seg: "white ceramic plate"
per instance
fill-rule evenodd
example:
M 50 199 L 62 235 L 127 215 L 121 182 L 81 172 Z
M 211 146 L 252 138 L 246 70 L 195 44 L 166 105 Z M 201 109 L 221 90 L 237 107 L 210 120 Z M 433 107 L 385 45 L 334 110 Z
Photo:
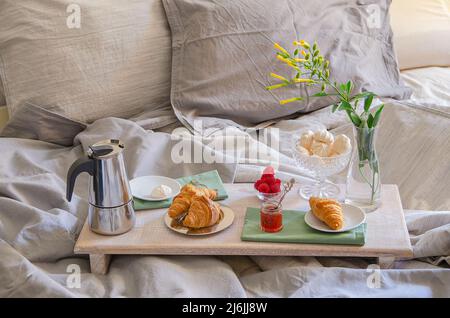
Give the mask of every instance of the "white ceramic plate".
M 187 235 L 197 236 L 214 234 L 223 230 L 229 227 L 233 223 L 234 219 L 234 213 L 232 209 L 227 206 L 219 205 L 223 213 L 223 218 L 219 222 L 219 223 L 210 227 L 200 229 L 196 229 L 192 230 L 188 228 L 179 225 L 175 226 L 172 225 L 173 219 L 166 213 L 164 217 L 164 221 L 167 226 L 172 230 L 179 233 Z
M 174 179 L 162 176 L 143 176 L 134 179 L 130 181 L 130 185 L 131 191 L 133 196 L 140 199 L 148 201 L 160 201 L 168 199 L 173 197 L 179 194 L 181 187 L 180 183 Z M 152 189 L 160 185 L 165 185 L 171 188 L 172 191 L 171 194 L 163 198 L 155 198 L 151 196 Z
M 353 229 L 365 222 L 366 216 L 364 212 L 359 208 L 355 206 L 347 204 L 342 204 L 344 219 L 344 225 L 342 229 L 338 230 L 333 230 L 329 228 L 326 224 L 321 221 L 310 211 L 307 212 L 304 219 L 306 224 L 315 229 L 320 231 L 327 232 L 336 233 L 345 232 Z

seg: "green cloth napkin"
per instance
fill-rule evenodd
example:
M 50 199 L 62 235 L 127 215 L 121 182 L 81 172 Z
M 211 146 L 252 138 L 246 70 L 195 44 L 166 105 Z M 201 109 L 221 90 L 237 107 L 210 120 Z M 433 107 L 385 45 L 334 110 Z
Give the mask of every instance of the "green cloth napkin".
M 365 245 L 366 225 L 365 223 L 350 231 L 339 233 L 329 233 L 321 232 L 310 227 L 305 223 L 304 218 L 306 212 L 289 210 L 283 210 L 283 228 L 280 232 L 274 233 L 269 233 L 263 232 L 260 228 L 260 209 L 256 208 L 247 208 L 243 231 L 240 240 L 247 241 L 276 242 L 281 243 L 299 243 L 322 244 L 357 245 Z
M 219 192 L 216 200 L 223 200 L 229 197 L 224 187 L 223 183 L 217 170 L 213 170 L 192 176 L 183 177 L 176 179 L 182 186 L 192 181 L 195 181 L 208 187 L 208 188 L 215 189 Z M 161 201 L 147 201 L 139 199 L 134 197 L 134 209 L 139 210 L 156 209 L 169 207 L 172 202 L 172 199 L 165 200 Z M 151 190 L 149 188 L 149 193 Z

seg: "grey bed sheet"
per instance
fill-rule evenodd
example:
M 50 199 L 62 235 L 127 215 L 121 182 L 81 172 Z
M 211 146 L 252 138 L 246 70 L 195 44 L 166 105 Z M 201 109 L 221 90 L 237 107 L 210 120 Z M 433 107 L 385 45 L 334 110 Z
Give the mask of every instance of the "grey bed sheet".
M 87 176 L 78 179 L 73 202 L 65 201 L 65 178 L 69 165 L 83 153 L 89 145 L 101 139 L 118 138 L 124 141 L 126 167 L 130 178 L 147 174 L 160 174 L 176 177 L 216 168 L 225 182 L 254 180 L 260 171 L 262 163 L 247 163 L 243 157 L 237 162 L 225 164 L 173 164 L 170 159 L 172 147 L 176 141 L 168 133 L 148 131 L 132 121 L 114 118 L 101 119 L 75 133 L 72 146 L 65 146 L 40 140 L 34 140 L 9 126 L 0 143 L 0 297 L 183 297 L 239 297 L 270 296 L 279 297 L 322 296 L 326 297 L 381 296 L 419 297 L 450 296 L 450 192 L 450 168 L 448 159 L 450 155 L 450 120 L 448 115 L 391 103 L 386 108 L 379 140 L 379 146 L 384 182 L 399 183 L 406 213 L 406 219 L 414 250 L 414 259 L 396 262 L 395 269 L 380 271 L 381 285 L 376 288 L 367 284 L 372 260 L 304 257 L 254 257 L 122 256 L 113 258 L 109 273 L 104 276 L 90 274 L 88 258 L 73 255 L 73 246 L 86 216 Z M 340 114 L 331 115 L 328 108 L 293 120 L 281 122 L 274 126 L 280 129 L 279 171 L 283 175 L 294 175 L 301 179 L 289 155 L 289 138 L 293 131 L 307 127 L 323 127 L 348 133 L 350 128 Z M 80 270 L 80 285 L 73 284 L 73 274 Z M 17 118 L 16 126 L 27 127 Z M 36 129 L 39 125 L 27 125 L 30 130 Z M 70 141 L 70 136 L 65 136 L 64 142 Z M 56 132 L 61 136 L 68 131 L 62 131 Z M 35 133 L 33 138 L 39 138 L 40 134 Z

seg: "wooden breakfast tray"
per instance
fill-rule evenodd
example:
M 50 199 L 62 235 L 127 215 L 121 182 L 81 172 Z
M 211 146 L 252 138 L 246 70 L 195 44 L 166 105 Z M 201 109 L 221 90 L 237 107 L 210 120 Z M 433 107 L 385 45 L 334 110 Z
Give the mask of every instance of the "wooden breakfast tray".
M 163 217 L 168 209 L 149 210 L 136 212 L 136 225 L 130 232 L 117 236 L 106 236 L 95 234 L 89 230 L 89 226 L 85 223 L 76 243 L 74 250 L 76 254 L 90 254 L 91 272 L 103 274 L 107 272 L 111 255 L 135 254 L 142 255 L 253 255 L 288 256 L 322 256 L 373 257 L 377 258 L 381 267 L 386 268 L 391 266 L 396 257 L 401 258 L 413 256 L 397 185 L 383 185 L 381 193 L 382 205 L 378 210 L 367 214 L 367 231 L 366 244 L 362 246 L 284 243 L 249 242 L 240 240 L 247 207 L 260 207 L 260 202 L 256 196 L 252 184 L 224 184 L 230 198 L 221 202 L 233 208 L 235 215 L 235 221 L 230 227 L 219 233 L 207 236 L 187 236 L 177 233 L 166 227 Z M 308 203 L 297 194 L 297 188 L 294 188 L 290 194 L 286 196 L 283 205 L 284 209 L 295 209 L 307 211 L 309 208 Z

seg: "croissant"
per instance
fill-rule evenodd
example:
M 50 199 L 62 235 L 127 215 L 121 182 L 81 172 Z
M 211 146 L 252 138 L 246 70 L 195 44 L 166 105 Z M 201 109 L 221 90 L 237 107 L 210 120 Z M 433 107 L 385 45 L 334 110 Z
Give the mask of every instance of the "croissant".
M 213 189 L 205 188 L 197 188 L 197 195 L 202 195 L 202 194 L 206 195 L 209 199 L 214 200 L 217 198 L 217 191 Z
M 217 223 L 220 219 L 220 213 L 221 213 L 219 205 L 214 202 L 208 197 L 205 194 L 200 196 L 195 196 L 193 199 L 187 215 L 183 221 L 183 225 L 190 228 L 201 228 L 211 226 Z
M 174 218 L 185 212 L 189 209 L 191 202 L 192 195 L 188 193 L 185 193 L 181 192 L 181 193 L 174 197 L 173 201 L 168 210 L 168 213 L 171 218 Z
M 171 205 L 169 208 L 168 213 L 171 218 L 174 218 L 187 211 L 191 204 L 193 197 L 197 195 L 205 195 L 209 198 L 213 200 L 217 197 L 217 193 L 215 190 L 206 188 L 200 188 L 190 183 L 183 186 L 179 194 L 175 196 Z
M 334 230 L 338 230 L 342 228 L 344 224 L 344 219 L 342 211 L 342 207 L 338 201 L 331 199 L 324 199 L 315 197 L 311 197 L 309 200 L 310 207 L 314 215 L 327 225 L 329 227 Z

